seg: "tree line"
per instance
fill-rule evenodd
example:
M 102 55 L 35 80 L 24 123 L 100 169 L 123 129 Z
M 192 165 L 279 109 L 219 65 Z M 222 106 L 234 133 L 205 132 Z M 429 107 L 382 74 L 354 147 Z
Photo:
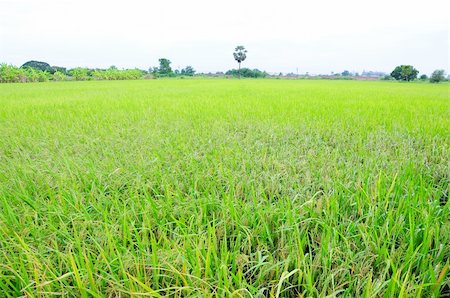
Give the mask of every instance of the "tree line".
M 157 67 L 152 67 L 148 70 L 136 69 L 122 69 L 112 66 L 106 69 L 79 67 L 68 69 L 64 67 L 52 66 L 45 62 L 37 61 L 28 61 L 19 67 L 12 65 L 4 64 L 0 64 L 0 83 L 23 82 L 36 82 L 57 81 L 74 80 L 78 81 L 93 80 L 129 80 L 164 77 L 189 76 L 194 76 L 196 72 L 192 66 L 187 66 L 180 71 L 178 70 L 172 71 L 170 66 L 171 62 L 165 58 L 159 59 L 160 65 Z
M 25 63 L 20 67 L 6 64 L 0 64 L 0 83 L 19 82 L 43 82 L 51 80 L 55 81 L 74 80 L 80 81 L 87 80 L 130 80 L 148 78 L 171 77 L 191 77 L 196 75 L 196 70 L 191 66 L 187 66 L 180 70 L 173 70 L 171 66 L 171 61 L 166 58 L 159 58 L 159 66 L 151 67 L 147 70 L 136 69 L 122 69 L 112 66 L 107 69 L 94 69 L 79 67 L 67 70 L 65 67 L 51 66 L 47 62 L 33 61 L 29 61 Z M 231 69 L 224 74 L 227 76 L 253 78 L 264 78 L 269 76 L 267 72 L 256 69 L 241 68 L 241 63 L 245 61 L 247 57 L 247 51 L 244 46 L 237 46 L 232 54 L 238 65 L 238 69 Z M 418 78 L 419 71 L 410 65 L 399 65 L 390 74 L 383 77 L 384 80 L 412 81 Z M 430 83 L 438 83 L 446 80 L 444 70 L 435 70 L 429 79 Z M 339 74 L 344 77 L 348 77 L 352 74 L 347 70 Z M 427 75 L 420 75 L 420 81 L 428 80 Z
M 395 68 L 390 74 L 383 77 L 382 80 L 388 80 L 407 81 L 407 82 L 416 80 L 418 77 L 419 71 L 411 65 L 400 65 Z M 441 70 L 434 70 L 429 78 L 426 74 L 422 74 L 419 78 L 419 80 L 424 81 L 428 80 L 432 83 L 437 83 L 441 82 L 446 81 L 445 74 L 445 70 L 439 69 Z
M 67 70 L 65 67 L 51 66 L 48 63 L 39 61 L 29 61 L 25 63 L 20 67 L 6 64 L 0 64 L 0 83 L 21 82 L 36 82 L 74 80 L 80 81 L 89 80 L 129 80 L 147 78 L 172 77 L 191 77 L 196 74 L 196 70 L 191 66 L 187 66 L 180 70 L 173 70 L 171 66 L 171 61 L 166 58 L 159 58 L 159 66 L 151 67 L 147 70 L 135 69 L 119 69 L 113 65 L 107 69 L 94 69 L 79 67 Z M 242 46 L 238 46 L 233 54 L 234 58 L 239 64 L 239 70 L 231 69 L 224 74 L 230 76 L 253 78 L 262 78 L 267 76 L 267 72 L 256 69 L 241 68 L 241 64 L 246 58 L 247 50 Z
M 0 64 L 0 83 L 23 82 L 37 82 L 56 81 L 75 80 L 79 81 L 88 80 L 127 80 L 140 79 L 144 77 L 146 73 L 145 71 L 138 69 L 118 69 L 117 67 L 113 66 L 107 69 L 94 69 L 79 67 L 67 70 L 65 67 L 51 66 L 47 63 L 38 61 L 28 61 L 20 67 L 6 64 Z
M 67 69 L 63 67 L 51 66 L 48 63 L 36 61 L 30 61 L 19 67 L 12 65 L 4 64 L 0 64 L 0 83 L 15 83 L 36 82 L 59 81 L 76 81 L 99 80 L 124 80 L 147 79 L 170 77 L 192 77 L 197 74 L 195 69 L 191 66 L 187 66 L 180 70 L 172 70 L 170 60 L 165 58 L 161 58 L 159 66 L 151 67 L 147 70 L 137 69 L 119 69 L 113 65 L 107 69 L 78 67 L 71 69 Z M 263 78 L 268 75 L 266 72 L 255 69 L 243 68 L 239 70 L 232 69 L 223 74 L 226 75 L 236 77 L 240 76 L 248 78 Z

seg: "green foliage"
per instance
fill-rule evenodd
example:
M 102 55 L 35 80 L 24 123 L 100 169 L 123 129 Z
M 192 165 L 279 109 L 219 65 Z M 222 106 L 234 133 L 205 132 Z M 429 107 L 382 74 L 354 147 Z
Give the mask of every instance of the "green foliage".
M 45 82 L 50 80 L 57 81 L 62 81 L 71 79 L 80 81 L 93 79 L 100 80 L 134 80 L 143 78 L 145 71 L 137 69 L 126 69 L 120 70 L 113 66 L 108 69 L 91 69 L 78 67 L 70 70 L 67 72 L 65 68 L 61 67 L 55 67 L 56 71 L 52 74 L 46 71 L 42 71 L 35 67 L 26 66 L 19 68 L 11 65 L 1 64 L 0 67 L 0 83 L 23 82 Z
M 67 73 L 67 69 L 65 67 L 53 66 L 52 67 L 55 72 L 57 71 L 65 75 L 69 74 Z
M 24 76 L 24 70 L 18 68 L 14 66 L 5 64 L 0 64 L 0 82 L 3 83 L 21 82 L 21 77 Z
M 73 69 L 72 69 L 68 72 L 70 76 L 72 76 L 75 80 L 82 81 L 90 79 L 89 73 L 89 69 L 87 68 L 78 67 Z
M 53 80 L 56 81 L 63 81 L 67 80 L 67 77 L 63 72 L 57 71 L 53 74 Z
M 192 66 L 187 66 L 183 69 L 182 69 L 180 74 L 183 76 L 194 76 L 196 72 Z
M 43 73 L 44 72 L 35 68 L 27 67 L 28 68 L 24 68 L 23 72 L 27 78 L 27 82 L 34 82 L 45 81 L 45 76 L 42 75 Z
M 172 77 L 180 75 L 190 76 L 194 76 L 195 70 L 190 66 L 186 67 L 185 69 L 181 70 L 181 72 L 178 70 L 173 71 L 170 65 L 171 63 L 170 59 L 164 58 L 160 58 L 159 61 L 159 67 L 150 67 L 149 70 L 149 74 L 153 74 L 153 78 L 164 77 Z M 183 75 L 183 71 L 186 72 Z M 189 72 L 187 74 L 186 71 L 187 71 Z
M 92 77 L 97 80 L 131 80 L 143 78 L 144 72 L 138 69 L 128 69 L 120 70 L 115 67 L 116 66 L 111 66 L 110 68 L 105 70 L 99 69 L 92 71 Z
M 241 71 L 240 73 L 241 66 L 241 62 L 243 62 L 246 58 L 247 51 L 244 46 L 237 46 L 233 54 L 234 59 L 238 62 L 239 68 L 238 73 L 239 79 L 241 76 Z
M 186 80 L 62 82 L 53 84 L 0 84 L 0 297 L 368 297 L 441 297 L 440 292 L 449 282 L 450 205 L 448 201 L 450 150 L 449 142 L 448 85 L 318 80 L 217 80 Z
M 445 71 L 443 70 L 434 70 L 430 78 L 430 82 L 433 83 L 438 83 L 444 81 L 445 81 Z
M 53 74 L 55 71 L 49 64 L 45 62 L 37 61 L 32 60 L 25 63 L 20 67 L 23 68 L 32 68 L 36 70 L 45 71 L 51 74 Z
M 45 82 L 49 81 L 52 76 L 51 75 L 51 74 L 46 71 L 41 71 L 39 72 L 38 73 L 38 82 Z
M 237 46 L 233 54 L 234 58 L 239 64 L 245 60 L 247 56 L 246 55 L 247 51 L 244 46 Z
M 348 70 L 344 70 L 341 74 L 343 76 L 350 76 L 351 74 Z
M 419 79 L 424 81 L 425 80 L 429 79 L 428 78 L 428 77 L 426 74 L 422 74 Z
M 0 64 L 0 83 L 16 83 L 21 82 L 19 83 L 32 82 L 43 82 L 47 81 L 51 78 L 51 74 L 46 71 L 42 71 L 38 69 L 30 67 L 23 67 L 19 68 L 14 66 L 5 64 Z
M 419 71 L 414 68 L 413 66 L 409 65 L 401 65 L 397 67 L 391 72 L 391 76 L 397 80 L 407 81 L 411 81 L 417 78 Z
M 267 76 L 267 74 L 265 71 L 261 71 L 257 69 L 255 69 L 243 68 L 239 70 L 235 69 L 228 70 L 225 74 L 227 75 L 231 75 L 236 77 L 240 76 L 248 78 L 263 78 Z
M 152 75 L 155 79 L 156 78 L 159 76 L 159 68 L 157 67 L 150 67 L 148 71 L 148 73 Z
M 159 68 L 157 68 L 158 75 L 161 77 L 169 77 L 174 76 L 174 74 L 170 66 L 171 62 L 169 59 L 164 58 L 160 58 L 159 60 L 159 64 L 160 62 Z
M 382 77 L 381 76 L 381 80 L 389 81 L 390 80 L 394 80 L 394 78 L 390 75 L 386 75 Z

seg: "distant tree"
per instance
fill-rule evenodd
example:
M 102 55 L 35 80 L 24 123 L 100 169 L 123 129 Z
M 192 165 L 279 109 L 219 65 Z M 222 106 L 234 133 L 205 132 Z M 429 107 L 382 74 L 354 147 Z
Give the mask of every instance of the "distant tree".
M 56 81 L 62 81 L 66 80 L 66 76 L 63 72 L 57 71 L 53 74 L 53 80 Z
M 0 64 L 0 83 L 21 82 L 21 83 L 30 82 L 44 82 L 50 80 L 51 76 L 49 72 L 40 70 L 32 67 L 19 68 L 15 66 L 4 64 Z
M 341 74 L 343 76 L 350 76 L 351 74 L 348 70 L 344 70 Z
M 181 75 L 190 76 L 194 76 L 195 72 L 196 72 L 192 66 L 186 66 L 185 68 L 181 70 Z
M 152 75 L 153 78 L 155 78 L 159 77 L 159 68 L 157 67 L 151 67 L 148 69 L 148 73 Z
M 433 83 L 437 83 L 441 82 L 445 80 L 445 74 L 444 70 L 435 70 L 432 74 L 430 78 L 430 82 Z
M 69 79 L 79 80 L 88 80 L 92 79 L 101 80 L 128 80 L 141 79 L 147 72 L 139 69 L 119 69 L 113 66 L 107 69 L 91 69 L 78 67 L 70 70 L 66 73 L 58 70 L 51 74 L 47 71 L 44 71 L 28 66 L 21 68 L 15 66 L 4 64 L 0 64 L 0 83 L 15 82 L 45 82 L 49 80 L 57 81 L 61 81 Z M 65 67 L 60 69 L 65 70 Z
M 247 51 L 244 47 L 245 46 L 237 46 L 235 49 L 234 54 L 233 52 L 234 59 L 238 62 L 239 66 L 239 78 L 241 77 L 240 73 L 241 63 L 242 62 L 246 59 L 246 55 Z
M 19 81 L 22 82 L 39 82 L 40 78 L 42 79 L 42 75 L 43 71 L 35 69 L 36 68 L 26 67 L 25 68 L 21 68 L 21 73 L 19 77 L 20 78 Z
M 55 66 L 51 66 L 54 71 L 55 72 L 59 72 L 64 74 L 67 75 L 67 69 L 64 67 Z
M 46 71 L 49 73 L 53 74 L 55 71 L 49 64 L 45 62 L 37 61 L 32 60 L 25 63 L 20 67 L 23 68 L 31 68 L 42 71 Z
M 0 83 L 20 82 L 23 75 L 24 69 L 20 69 L 15 66 L 2 63 L 1 65 L 0 63 Z
M 73 77 L 76 80 L 85 80 L 89 79 L 89 71 L 87 68 L 83 68 L 79 67 L 77 68 L 76 68 L 69 70 L 69 75 Z
M 49 72 L 45 71 L 37 71 L 37 81 L 40 82 L 46 82 L 50 79 L 51 75 Z
M 160 65 L 158 70 L 158 74 L 163 77 L 166 76 L 173 76 L 173 72 L 170 66 L 171 62 L 170 60 L 165 58 L 160 58 L 159 61 Z
M 413 66 L 409 65 L 401 65 L 397 67 L 391 72 L 391 76 L 397 80 L 407 81 L 411 81 L 417 78 L 417 76 L 419 72 Z
M 418 78 L 421 80 L 427 80 L 428 78 L 429 77 L 425 74 L 423 74 Z
M 97 69 L 93 70 L 91 74 L 92 78 L 96 79 L 97 80 L 124 80 L 139 79 L 143 77 L 143 76 L 146 72 L 139 69 L 119 69 L 113 66 L 111 66 L 111 67 L 105 70 L 106 69 Z
M 257 69 L 241 68 L 243 69 L 238 70 L 234 69 L 230 70 L 225 73 L 227 75 L 237 76 L 241 75 L 242 77 L 249 78 L 263 78 L 267 76 L 267 74 L 265 71 L 261 71 Z

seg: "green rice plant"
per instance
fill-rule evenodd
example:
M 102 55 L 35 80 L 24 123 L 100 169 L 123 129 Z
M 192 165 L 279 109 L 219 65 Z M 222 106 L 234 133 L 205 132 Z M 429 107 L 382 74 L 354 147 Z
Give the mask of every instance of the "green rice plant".
M 450 103 L 447 85 L 398 83 L 389 81 L 263 80 L 192 79 L 178 80 L 164 79 L 145 81 L 101 81 L 13 84 L 0 84 L 0 292 L 7 297 L 142 297 L 196 297 L 320 297 L 324 296 L 363 297 L 443 297 L 449 290 L 449 257 Z

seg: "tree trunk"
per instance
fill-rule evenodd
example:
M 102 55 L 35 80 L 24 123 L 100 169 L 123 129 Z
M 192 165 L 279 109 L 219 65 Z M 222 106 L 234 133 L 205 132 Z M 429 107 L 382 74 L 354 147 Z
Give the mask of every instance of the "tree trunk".
M 239 68 L 238 72 L 239 76 L 239 79 L 241 79 L 241 73 L 240 72 L 241 64 L 239 61 Z

